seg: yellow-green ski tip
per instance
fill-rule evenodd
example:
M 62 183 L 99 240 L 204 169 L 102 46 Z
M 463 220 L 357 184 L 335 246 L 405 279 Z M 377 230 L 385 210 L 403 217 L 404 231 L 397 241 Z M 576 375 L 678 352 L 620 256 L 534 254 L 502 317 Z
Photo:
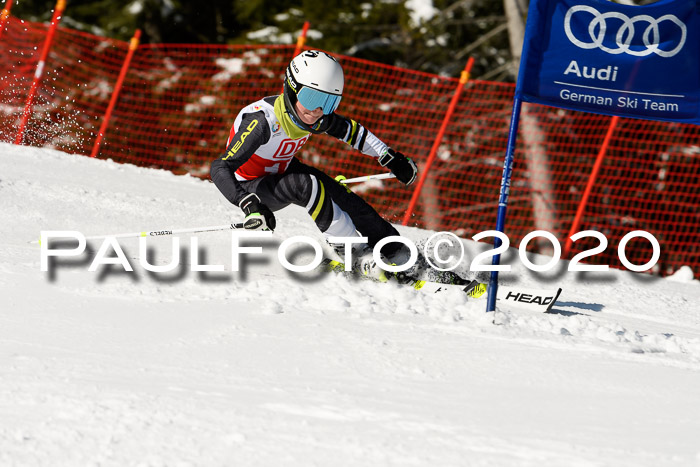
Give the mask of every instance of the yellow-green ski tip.
M 468 292 L 468 296 L 472 298 L 478 298 L 482 296 L 487 290 L 487 285 L 483 283 L 478 283 L 477 285 Z

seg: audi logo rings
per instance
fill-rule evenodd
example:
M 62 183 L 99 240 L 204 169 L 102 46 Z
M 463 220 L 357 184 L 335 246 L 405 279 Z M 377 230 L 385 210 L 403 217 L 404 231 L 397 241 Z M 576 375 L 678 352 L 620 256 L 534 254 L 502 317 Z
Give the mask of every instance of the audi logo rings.
M 610 54 L 618 54 L 625 53 L 635 56 L 647 56 L 654 53 L 662 57 L 671 57 L 677 54 L 683 47 L 686 41 L 687 33 L 687 26 L 675 16 L 670 14 L 664 15 L 657 19 L 647 15 L 640 15 L 629 17 L 619 12 L 610 12 L 602 13 L 592 7 L 584 5 L 578 5 L 570 8 L 565 15 L 564 24 L 566 35 L 573 44 L 584 49 L 593 49 L 598 48 Z M 588 27 L 588 34 L 591 42 L 585 42 L 576 37 L 572 32 L 571 25 L 572 16 L 580 12 L 590 13 L 594 17 Z M 665 22 L 669 22 L 680 30 L 680 36 L 670 40 L 664 39 L 663 44 L 671 46 L 678 42 L 672 50 L 661 50 L 661 40 L 660 25 Z M 615 19 L 622 22 L 615 36 L 616 48 L 607 47 L 603 42 L 608 30 L 607 19 Z M 646 49 L 638 50 L 631 49 L 630 45 L 635 34 L 635 28 L 638 23 L 647 24 L 641 36 Z

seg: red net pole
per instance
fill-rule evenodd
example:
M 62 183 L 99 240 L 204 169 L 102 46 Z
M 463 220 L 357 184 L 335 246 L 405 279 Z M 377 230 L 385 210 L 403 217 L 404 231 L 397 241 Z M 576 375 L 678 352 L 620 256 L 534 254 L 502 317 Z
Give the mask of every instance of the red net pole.
M 57 27 L 66 4 L 66 0 L 58 0 L 54 12 L 51 22 L 44 44 L 40 58 L 36 69 L 31 87 L 28 95 L 20 124 L 14 144 L 22 144 L 25 129 L 28 122 L 36 93 L 42 77 L 45 64 Z
M 131 38 L 129 48 L 125 59 L 122 66 L 114 89 L 112 93 L 111 98 L 93 147 L 91 155 L 93 158 L 97 156 L 103 137 L 107 130 L 112 113 L 118 99 L 119 94 L 130 65 L 133 55 L 140 42 L 141 30 L 137 29 L 133 37 Z
M 579 205 L 576 213 L 564 247 L 563 253 L 565 257 L 569 255 L 573 242 L 571 236 L 577 233 L 585 210 L 588 199 L 590 195 L 606 153 L 611 139 L 617 125 L 619 118 L 618 116 L 612 116 L 607 132 L 598 154 Z
M 297 40 L 294 52 L 292 57 L 296 57 L 302 50 L 305 44 L 306 39 L 309 26 L 309 22 L 305 21 L 301 32 Z M 281 91 L 283 92 L 284 87 Z
M 13 2 L 13 0 L 6 0 L 5 6 L 0 13 L 0 39 L 5 31 L 6 24 L 10 14 L 10 10 Z
M 309 27 L 309 22 L 305 21 L 301 32 L 300 35 L 297 40 L 296 47 L 294 53 L 294 57 L 299 54 L 302 50 L 305 44 Z
M 427 160 L 421 171 L 420 177 L 414 191 L 407 210 L 402 221 L 402 225 L 407 225 L 413 213 L 422 189 L 432 164 L 435 158 L 440 144 L 446 130 L 448 124 L 453 114 L 462 91 L 468 80 L 474 61 L 473 57 L 470 57 L 460 77 L 459 83 L 455 91 L 438 133 L 435 139 Z

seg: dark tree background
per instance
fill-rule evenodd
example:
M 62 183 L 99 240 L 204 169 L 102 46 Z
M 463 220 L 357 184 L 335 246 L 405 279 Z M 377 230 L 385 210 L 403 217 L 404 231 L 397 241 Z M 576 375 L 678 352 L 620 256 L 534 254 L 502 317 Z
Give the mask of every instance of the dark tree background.
M 472 75 L 477 78 L 513 81 L 512 70 L 502 66 L 510 60 L 508 33 L 502 0 L 438 0 L 428 1 L 391 1 L 375 2 L 302 0 L 294 3 L 276 0 L 201 0 L 143 0 L 125 1 L 103 0 L 68 0 L 62 22 L 64 26 L 127 41 L 138 27 L 143 31 L 142 43 L 294 43 L 305 21 L 311 22 L 307 44 L 333 52 L 412 69 L 458 77 L 470 55 L 477 59 Z M 33 21 L 50 21 L 55 0 L 15 0 L 11 12 L 14 17 Z M 423 11 L 427 8 L 429 13 L 417 19 L 414 10 Z
M 389 0 L 365 2 L 352 0 L 325 2 L 321 0 L 301 0 L 294 3 L 280 0 L 68 0 L 62 23 L 66 26 L 96 34 L 128 41 L 136 28 L 142 29 L 142 43 L 214 43 L 218 44 L 261 43 L 294 43 L 305 21 L 309 21 L 311 29 L 306 44 L 333 52 L 416 70 L 457 77 L 471 55 L 475 58 L 473 78 L 497 81 L 514 81 L 519 59 L 510 52 L 514 46 L 517 51 L 529 0 Z M 49 21 L 57 0 L 14 0 L 11 12 L 13 16 L 33 21 Z M 613 0 L 619 3 L 647 4 L 658 0 Z M 507 22 L 504 5 L 508 5 L 510 19 L 516 18 L 515 24 Z M 510 44 L 509 33 L 517 40 Z M 523 18 L 519 28 L 517 18 Z

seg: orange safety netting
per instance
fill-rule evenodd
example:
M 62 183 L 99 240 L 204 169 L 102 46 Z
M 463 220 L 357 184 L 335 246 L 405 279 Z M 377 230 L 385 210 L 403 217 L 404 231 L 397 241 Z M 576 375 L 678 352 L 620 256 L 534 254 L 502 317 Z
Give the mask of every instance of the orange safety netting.
M 150 44 L 137 47 L 98 157 L 208 177 L 209 163 L 224 151 L 227 136 L 238 110 L 246 104 L 281 91 L 284 68 L 292 57 L 295 46 L 213 46 Z M 655 271 L 666 275 L 687 264 L 700 276 L 700 130 L 697 126 L 619 118 L 578 230 L 599 230 L 609 239 L 608 249 L 584 262 L 621 267 L 616 248 L 624 234 L 638 229 L 652 233 L 661 243 L 661 257 Z M 494 227 L 514 90 L 511 84 L 471 80 L 459 99 L 409 225 L 436 230 L 450 230 L 466 238 Z M 537 105 L 523 104 L 506 225 L 512 247 L 533 229 L 554 232 L 563 246 L 612 118 Z M 24 142 L 81 154 L 90 154 L 129 44 L 60 27 L 50 52 Z M 346 76 L 346 86 L 339 112 L 361 122 L 385 142 L 413 158 L 420 168 L 425 162 L 459 80 L 340 56 Z M 0 141 L 13 142 L 48 26 L 10 18 L 0 43 Z M 326 136 L 314 136 L 299 157 L 333 175 L 358 176 L 384 171 L 371 159 Z M 390 221 L 400 223 L 415 187 L 404 187 L 393 179 L 354 187 Z M 651 257 L 651 246 L 645 239 L 630 241 L 625 254 L 632 263 L 644 265 Z M 572 255 L 598 244 L 590 238 L 574 243 Z M 539 246 L 532 241 L 530 251 Z

